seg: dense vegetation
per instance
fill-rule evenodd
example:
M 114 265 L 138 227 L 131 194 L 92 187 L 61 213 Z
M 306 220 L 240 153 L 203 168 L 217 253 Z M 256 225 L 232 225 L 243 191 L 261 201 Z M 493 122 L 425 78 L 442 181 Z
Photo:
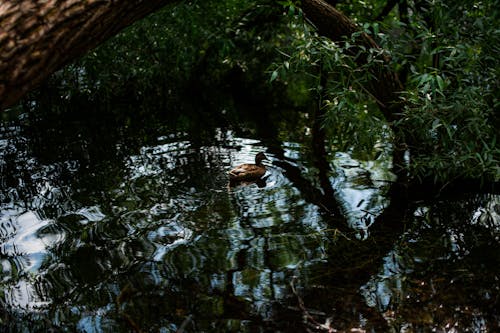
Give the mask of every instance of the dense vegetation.
M 365 159 L 376 158 L 381 146 L 395 135 L 406 144 L 410 154 L 406 165 L 413 179 L 445 183 L 458 179 L 472 178 L 487 182 L 500 181 L 500 150 L 497 140 L 499 95 L 498 62 L 500 35 L 498 28 L 500 6 L 497 0 L 475 1 L 373 1 L 369 3 L 354 1 L 329 1 L 354 21 L 380 45 L 382 49 L 362 49 L 369 62 L 362 67 L 348 51 L 353 48 L 354 37 L 346 37 L 345 43 L 334 43 L 318 34 L 302 14 L 299 1 L 191 1 L 168 7 L 131 27 L 82 59 L 54 75 L 49 83 L 38 92 L 37 103 L 24 103 L 31 108 L 43 105 L 43 99 L 60 95 L 64 101 L 79 100 L 138 105 L 138 113 L 153 105 L 159 110 L 175 104 L 180 95 L 196 95 L 203 99 L 204 90 L 225 89 L 230 93 L 232 84 L 245 87 L 251 100 L 273 95 L 295 110 L 308 109 L 319 104 L 331 151 L 350 151 Z M 399 101 L 403 106 L 403 113 L 396 123 L 388 124 L 378 109 L 376 98 L 365 88 L 373 78 L 369 66 L 387 66 L 379 60 L 381 54 L 390 56 L 392 70 L 397 72 L 404 85 Z
M 0 129 L 0 244 L 0 327 L 7 331 L 41 331 L 282 332 L 351 331 L 395 332 L 408 331 L 494 331 L 500 324 L 500 258 L 499 195 L 461 191 L 437 196 L 426 185 L 436 183 L 439 190 L 458 180 L 472 180 L 473 184 L 496 185 L 500 181 L 498 133 L 498 81 L 499 0 L 471 1 L 414 0 L 328 1 L 359 25 L 360 31 L 333 42 L 306 19 L 304 1 L 249 0 L 195 0 L 172 5 L 135 24 L 55 75 L 18 105 L 3 114 Z M 257 151 L 266 151 L 269 175 L 264 183 L 228 189 L 227 169 L 253 159 Z M 373 91 L 374 85 L 383 84 L 374 75 L 380 70 L 397 74 L 401 81 L 391 119 Z M 402 163 L 401 183 L 408 179 L 407 196 L 398 193 L 391 161 Z M 367 33 L 380 47 L 367 48 L 356 43 Z

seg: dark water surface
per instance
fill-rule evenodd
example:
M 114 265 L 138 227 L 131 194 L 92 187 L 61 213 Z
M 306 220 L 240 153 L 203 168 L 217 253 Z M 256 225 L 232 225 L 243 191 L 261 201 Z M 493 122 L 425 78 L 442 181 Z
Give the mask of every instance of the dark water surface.
M 224 110 L 216 117 L 158 119 L 142 122 L 138 118 L 117 121 L 93 114 L 39 119 L 26 113 L 3 120 L 0 133 L 0 314 L 2 332 L 78 331 L 83 332 L 305 332 L 309 331 L 384 332 L 494 332 L 500 331 L 500 197 L 491 195 L 458 195 L 453 198 L 430 198 L 416 202 L 404 202 L 387 194 L 392 179 L 389 147 L 380 142 L 376 161 L 363 161 L 330 147 L 329 171 L 322 170 L 311 146 L 310 131 L 295 117 L 282 117 L 279 121 L 246 118 L 238 127 L 227 123 Z M 270 160 L 265 184 L 228 188 L 227 170 L 240 163 L 251 162 L 258 151 L 264 151 Z M 330 187 L 320 180 L 327 177 Z

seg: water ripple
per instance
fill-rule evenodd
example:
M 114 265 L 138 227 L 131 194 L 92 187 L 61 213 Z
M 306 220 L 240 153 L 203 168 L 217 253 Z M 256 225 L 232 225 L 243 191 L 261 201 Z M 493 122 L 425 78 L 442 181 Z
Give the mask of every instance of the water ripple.
M 23 270 L 32 271 L 36 271 L 42 263 L 47 251 L 56 245 L 64 241 L 65 237 L 65 232 L 53 227 L 53 221 L 49 220 L 42 220 L 38 215 L 33 212 L 27 212 L 17 216 L 12 223 L 15 227 L 15 231 L 7 241 L 3 243 L 0 250 L 3 255 L 12 256 L 21 256 L 25 257 Z

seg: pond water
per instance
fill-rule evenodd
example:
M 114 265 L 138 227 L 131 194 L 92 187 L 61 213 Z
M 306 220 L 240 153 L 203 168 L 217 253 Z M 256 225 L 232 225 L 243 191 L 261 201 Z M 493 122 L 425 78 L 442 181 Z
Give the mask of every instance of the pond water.
M 279 123 L 251 118 L 252 111 L 240 128 L 216 117 L 189 119 L 156 119 L 148 122 L 115 120 L 83 112 L 69 116 L 41 116 L 23 114 L 3 120 L 0 135 L 0 316 L 2 332 L 76 331 L 85 332 L 365 332 L 492 332 L 500 330 L 500 196 L 463 194 L 445 198 L 433 197 L 411 202 L 390 194 L 390 146 L 378 145 L 377 160 L 367 161 L 356 159 L 348 152 L 337 152 L 330 148 L 328 158 L 315 155 L 308 130 L 293 117 L 280 117 Z M 255 154 L 262 151 L 270 158 L 264 183 L 229 188 L 227 170 L 240 163 L 253 161 Z M 322 160 L 330 167 L 321 169 Z M 224 119 L 225 109 L 218 115 Z

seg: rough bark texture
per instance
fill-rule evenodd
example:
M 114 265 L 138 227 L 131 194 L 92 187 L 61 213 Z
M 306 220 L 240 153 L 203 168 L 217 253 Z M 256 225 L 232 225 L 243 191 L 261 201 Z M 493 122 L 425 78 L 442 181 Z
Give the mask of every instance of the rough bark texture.
M 316 26 L 318 33 L 336 42 L 342 42 L 345 38 L 349 38 L 352 34 L 360 31 L 359 27 L 350 20 L 350 19 L 323 0 L 302 0 L 302 9 L 308 19 Z M 392 121 L 398 119 L 401 105 L 398 103 L 399 99 L 398 93 L 403 92 L 403 85 L 399 79 L 397 74 L 390 70 L 388 66 L 373 66 L 369 68 L 375 78 L 367 88 L 380 106 L 387 120 Z M 349 49 L 359 65 L 363 65 L 367 64 L 369 54 L 356 46 L 363 46 L 367 49 L 381 49 L 368 34 L 362 33 L 357 38 L 356 44 Z M 386 56 L 382 56 L 382 60 L 388 65 L 390 59 Z
M 0 110 L 12 105 L 20 99 L 24 94 L 47 78 L 50 74 L 86 52 L 140 18 L 176 0 L 25 0 L 0 0 Z

